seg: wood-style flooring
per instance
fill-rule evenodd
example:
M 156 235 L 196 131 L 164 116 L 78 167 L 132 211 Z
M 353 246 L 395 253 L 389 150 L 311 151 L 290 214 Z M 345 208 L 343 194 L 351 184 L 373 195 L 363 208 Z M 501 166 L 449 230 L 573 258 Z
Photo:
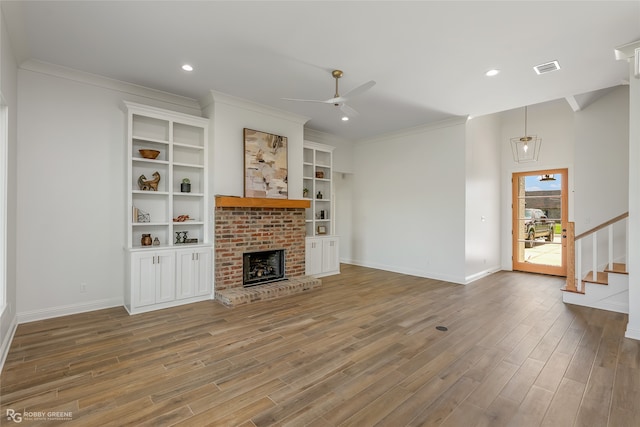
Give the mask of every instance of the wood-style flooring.
M 65 412 L 72 420 L 23 420 L 21 425 L 142 426 L 384 426 L 590 426 L 640 426 L 640 342 L 624 338 L 627 315 L 562 304 L 561 296 L 562 278 L 502 271 L 466 286 L 343 264 L 341 275 L 324 278 L 321 290 L 229 309 L 210 301 L 130 317 L 122 307 L 19 325 L 0 379 L 2 426 L 15 424 L 5 416 L 8 409 L 14 413 Z

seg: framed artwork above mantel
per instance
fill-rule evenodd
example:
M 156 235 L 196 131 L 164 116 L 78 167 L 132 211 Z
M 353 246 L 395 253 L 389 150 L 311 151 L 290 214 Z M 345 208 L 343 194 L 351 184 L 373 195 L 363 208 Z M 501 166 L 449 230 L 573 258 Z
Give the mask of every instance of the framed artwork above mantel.
M 265 132 L 244 128 L 243 132 L 244 142 L 244 196 L 250 198 L 265 198 L 288 199 L 288 142 L 287 137 L 272 134 Z

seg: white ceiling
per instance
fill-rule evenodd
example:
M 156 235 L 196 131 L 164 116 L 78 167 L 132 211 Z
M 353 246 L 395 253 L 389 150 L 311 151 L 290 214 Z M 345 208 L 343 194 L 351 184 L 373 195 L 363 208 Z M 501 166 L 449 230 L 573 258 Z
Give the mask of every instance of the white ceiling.
M 487 114 L 566 97 L 577 103 L 588 93 L 623 84 L 629 78 L 627 63 L 615 59 L 614 48 L 640 39 L 640 1 L 468 1 L 408 1 L 283 1 L 222 1 L 118 1 L 1 1 L 5 21 L 18 62 L 35 59 L 196 99 L 203 99 L 211 89 L 311 118 L 308 127 L 354 140 L 458 116 Z M 345 72 L 340 84 L 342 94 L 367 81 L 375 80 L 378 84 L 348 104 L 360 112 L 360 116 L 345 123 L 339 120 L 339 110 L 331 105 L 285 101 L 280 98 L 328 99 L 334 95 L 334 81 L 329 72 L 337 67 Z M 539 77 L 531 67 L 557 59 L 562 69 Z M 502 70 L 498 77 L 488 78 L 483 74 L 492 67 Z M 188 62 L 196 69 L 188 74 L 179 67 Z

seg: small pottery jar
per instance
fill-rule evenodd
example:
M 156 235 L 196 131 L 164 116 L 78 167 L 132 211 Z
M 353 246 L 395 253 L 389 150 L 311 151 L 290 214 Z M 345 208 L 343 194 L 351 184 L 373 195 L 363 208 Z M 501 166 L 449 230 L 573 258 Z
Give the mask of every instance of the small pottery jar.
M 153 241 L 153 246 L 159 246 L 160 244 L 159 238 L 157 237 L 155 237 Z
M 150 234 L 143 234 L 141 240 L 141 245 L 144 246 L 151 246 L 152 244 L 152 239 Z

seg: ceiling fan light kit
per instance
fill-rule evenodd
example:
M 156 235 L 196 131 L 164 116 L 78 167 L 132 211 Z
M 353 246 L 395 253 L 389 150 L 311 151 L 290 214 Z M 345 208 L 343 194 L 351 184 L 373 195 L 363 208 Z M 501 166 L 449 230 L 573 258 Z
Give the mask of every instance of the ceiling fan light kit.
M 363 93 L 368 90 L 376 84 L 376 82 L 372 80 L 358 86 L 345 94 L 341 96 L 339 92 L 339 80 L 344 74 L 342 70 L 335 69 L 330 73 L 335 80 L 335 93 L 332 98 L 325 100 L 296 99 L 292 98 L 281 98 L 284 100 L 300 102 L 312 102 L 317 103 L 332 104 L 340 109 L 345 116 L 341 116 L 341 120 L 346 121 L 351 117 L 354 117 L 358 115 L 357 111 L 345 103 L 350 99 Z

